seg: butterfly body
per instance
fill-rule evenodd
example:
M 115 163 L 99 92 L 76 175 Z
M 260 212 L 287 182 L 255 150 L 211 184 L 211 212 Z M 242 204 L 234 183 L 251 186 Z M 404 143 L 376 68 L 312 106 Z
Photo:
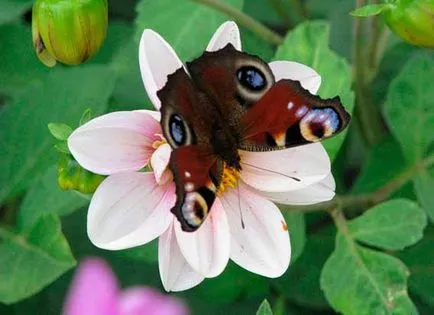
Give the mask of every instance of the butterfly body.
M 258 57 L 237 51 L 231 44 L 215 52 L 207 52 L 170 75 L 165 86 L 157 93 L 161 103 L 161 123 L 164 135 L 173 150 L 171 156 L 169 166 L 173 173 L 176 186 L 177 201 L 172 211 L 181 223 L 184 231 L 195 231 L 204 222 L 221 187 L 224 170 L 229 168 L 235 174 L 243 170 L 239 150 L 256 151 L 266 151 L 282 149 L 318 141 L 336 134 L 345 128 L 350 118 L 337 98 L 324 100 L 310 93 L 301 86 L 300 82 L 291 80 L 281 80 L 276 83 L 270 67 Z

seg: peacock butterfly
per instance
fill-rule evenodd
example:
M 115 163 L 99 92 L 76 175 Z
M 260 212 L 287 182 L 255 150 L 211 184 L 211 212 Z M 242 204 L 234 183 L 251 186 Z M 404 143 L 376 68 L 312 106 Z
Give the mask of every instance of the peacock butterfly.
M 258 57 L 236 50 L 230 43 L 223 48 L 212 52 L 206 52 L 168 76 L 167 83 L 157 94 L 161 102 L 161 124 L 164 135 L 173 150 L 170 158 L 169 167 L 173 173 L 176 186 L 177 202 L 171 210 L 180 222 L 184 231 L 196 231 L 207 217 L 219 190 L 224 168 L 241 171 L 239 150 L 258 151 L 266 151 L 283 149 L 319 141 L 336 135 L 346 127 L 350 120 L 350 116 L 343 107 L 339 97 L 324 99 L 312 94 L 301 86 L 300 82 L 286 79 L 276 82 L 270 67 Z

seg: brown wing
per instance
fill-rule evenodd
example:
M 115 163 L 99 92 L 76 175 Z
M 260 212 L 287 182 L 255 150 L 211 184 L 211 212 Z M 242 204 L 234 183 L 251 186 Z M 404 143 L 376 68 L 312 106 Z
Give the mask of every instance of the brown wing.
M 243 117 L 241 121 L 243 140 L 242 148 L 254 151 L 293 147 L 322 140 L 333 136 L 342 131 L 350 121 L 350 116 L 345 110 L 341 103 L 340 98 L 324 99 L 312 94 L 301 86 L 300 81 L 286 80 L 281 80 L 274 85 Z

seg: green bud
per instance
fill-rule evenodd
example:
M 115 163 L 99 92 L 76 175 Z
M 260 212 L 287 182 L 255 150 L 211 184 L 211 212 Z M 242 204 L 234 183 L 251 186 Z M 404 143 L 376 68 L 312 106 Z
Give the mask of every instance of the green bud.
M 75 190 L 87 194 L 93 193 L 104 179 L 104 176 L 95 174 L 88 171 L 84 169 L 75 161 L 71 155 L 63 153 L 58 163 L 58 184 L 61 189 L 66 190 Z
M 107 0 L 36 0 L 33 6 L 32 17 L 32 30 L 33 42 L 36 53 L 41 62 L 50 67 L 53 67 L 57 61 L 70 65 L 78 65 L 97 53 L 105 39 L 108 21 L 108 9 Z
M 390 28 L 399 36 L 406 41 L 414 45 L 432 48 L 434 48 L 434 0 L 400 0 L 388 1 L 392 4 L 388 9 L 383 12 L 386 21 Z

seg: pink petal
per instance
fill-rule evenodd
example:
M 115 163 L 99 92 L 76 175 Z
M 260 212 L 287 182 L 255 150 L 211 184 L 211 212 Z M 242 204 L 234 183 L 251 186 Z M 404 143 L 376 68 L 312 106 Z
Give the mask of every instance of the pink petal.
M 211 52 L 219 50 L 225 47 L 229 43 L 233 45 L 236 50 L 241 51 L 241 42 L 240 35 L 238 27 L 236 23 L 232 21 L 227 21 L 220 26 L 216 31 L 210 41 L 206 49 L 206 50 Z
M 142 34 L 142 35 L 139 47 L 139 59 L 142 78 L 146 90 L 149 97 L 156 109 L 161 108 L 161 103 L 157 96 L 157 92 L 166 84 L 168 75 L 173 73 L 180 68 L 184 66 L 171 46 L 157 33 L 149 29 L 145 29 Z
M 242 180 L 254 188 L 262 191 L 275 192 L 298 190 L 318 182 L 327 176 L 330 172 L 331 167 L 329 157 L 320 142 L 293 148 L 266 152 L 252 152 L 240 150 L 242 170 L 241 175 Z
M 151 160 L 151 164 L 157 183 L 163 184 L 169 180 L 172 176 L 168 166 L 172 149 L 169 144 L 166 143 L 159 146 L 156 151 L 152 155 Z
M 273 278 L 281 276 L 287 269 L 289 265 L 291 252 L 289 236 L 284 218 L 275 204 L 250 191 L 244 183 L 240 182 L 238 189 L 232 189 L 224 193 L 221 199 L 227 215 L 231 233 L 231 253 L 230 258 L 236 263 L 242 267 L 252 272 L 268 277 Z
M 142 112 L 134 111 L 136 112 L 114 112 L 99 117 L 92 120 L 75 130 L 68 139 L 68 146 L 72 154 L 81 166 L 95 173 L 107 175 L 125 171 L 134 171 L 143 168 L 147 163 L 153 151 L 152 144 L 157 138 L 155 134 L 161 132 L 160 124 L 149 115 Z
M 83 260 L 76 272 L 71 286 L 68 293 L 63 309 L 62 315 L 94 315 L 98 314 L 111 315 L 117 315 L 118 305 L 118 292 L 117 281 L 110 268 L 103 260 L 95 258 Z
M 229 227 L 224 209 L 223 209 L 220 201 L 216 200 L 213 205 L 209 215 L 199 229 L 194 232 L 186 232 L 182 231 L 180 224 L 176 221 L 175 226 L 176 235 L 180 249 L 185 258 L 194 270 L 206 277 L 215 277 L 222 273 L 228 263 L 230 250 L 230 238 Z
M 177 241 L 173 225 L 172 223 L 165 233 L 160 236 L 159 241 L 159 247 L 158 252 L 160 276 L 164 287 L 166 291 L 182 291 L 194 287 L 203 281 L 204 277 L 192 269 L 182 254 Z
M 165 296 L 150 288 L 138 287 L 132 287 L 121 293 L 120 300 L 120 315 L 184 315 L 188 313 L 185 305 L 178 300 L 169 296 Z
M 309 67 L 300 63 L 287 61 L 272 61 L 269 65 L 275 77 L 276 82 L 282 79 L 290 79 L 300 81 L 301 85 L 311 93 L 316 94 L 321 84 L 321 77 L 316 71 Z
M 280 204 L 293 205 L 309 205 L 323 202 L 331 200 L 335 195 L 335 184 L 334 179 L 331 173 L 322 180 L 316 183 L 301 189 L 292 191 L 282 192 L 273 192 L 255 191 L 259 194 L 268 199 Z
M 170 210 L 175 203 L 175 190 L 173 181 L 161 186 L 156 183 L 155 178 L 152 172 L 142 173 L 132 173 L 113 174 L 103 181 L 92 198 L 89 208 L 87 226 L 88 235 L 93 244 L 101 248 L 113 250 L 128 248 L 144 244 L 154 239 L 163 233 L 168 227 L 173 217 Z

